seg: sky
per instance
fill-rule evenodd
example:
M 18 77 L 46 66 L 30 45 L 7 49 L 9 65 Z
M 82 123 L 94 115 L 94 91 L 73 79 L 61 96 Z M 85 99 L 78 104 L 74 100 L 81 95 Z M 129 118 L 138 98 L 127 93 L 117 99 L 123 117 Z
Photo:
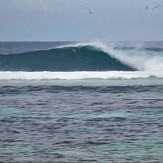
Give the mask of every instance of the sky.
M 0 41 L 95 41 L 103 40 L 114 41 L 163 41 L 163 0 L 0 0 Z

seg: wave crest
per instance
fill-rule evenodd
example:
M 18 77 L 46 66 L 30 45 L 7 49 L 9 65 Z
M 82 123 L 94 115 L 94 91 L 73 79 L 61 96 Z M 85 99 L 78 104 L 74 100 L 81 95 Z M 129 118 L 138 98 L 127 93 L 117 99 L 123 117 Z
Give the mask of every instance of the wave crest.
M 147 72 L 156 71 L 163 71 L 163 58 L 162 51 L 154 49 L 146 49 L 140 50 L 140 48 L 128 48 L 130 49 L 117 48 L 114 46 L 106 46 L 105 44 L 97 42 L 90 43 L 82 43 L 60 46 L 51 49 L 35 51 L 27 52 L 18 54 L 0 55 L 0 70 L 3 71 L 136 71 L 134 70 L 141 71 L 149 71 Z
M 75 44 L 77 45 L 72 45 L 60 47 L 57 47 L 52 49 L 44 50 L 29 52 L 18 54 L 0 55 L 0 70 L 3 71 L 114 71 L 112 70 L 121 71 L 132 71 L 136 69 L 131 66 L 127 65 L 127 64 L 122 62 L 112 55 L 104 51 L 101 47 L 91 44 Z

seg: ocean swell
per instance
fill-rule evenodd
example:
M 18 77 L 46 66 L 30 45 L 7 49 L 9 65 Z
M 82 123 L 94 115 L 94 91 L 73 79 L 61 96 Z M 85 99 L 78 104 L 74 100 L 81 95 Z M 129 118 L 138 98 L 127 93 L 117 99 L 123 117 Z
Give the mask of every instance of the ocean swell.
M 0 71 L 132 71 L 137 70 L 137 69 L 126 63 L 120 60 L 102 49 L 90 44 L 83 44 L 79 45 L 65 46 L 46 50 L 35 51 L 17 54 L 0 55 Z

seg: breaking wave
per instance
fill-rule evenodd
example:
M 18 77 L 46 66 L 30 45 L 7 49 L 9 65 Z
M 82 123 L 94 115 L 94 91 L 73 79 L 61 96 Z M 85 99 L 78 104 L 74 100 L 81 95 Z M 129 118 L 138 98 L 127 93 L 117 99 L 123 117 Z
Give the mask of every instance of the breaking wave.
M 136 70 L 135 68 L 120 60 L 113 55 L 105 51 L 99 46 L 88 44 L 79 44 L 81 45 L 76 45 L 60 47 L 55 48 L 46 50 L 35 51 L 18 54 L 0 55 L 0 70 L 3 71 L 114 71 L 131 71 Z
M 134 47 L 135 48 L 119 48 L 106 45 L 102 43 L 93 42 L 95 43 L 81 43 L 69 45 L 60 46 L 53 48 L 44 50 L 34 51 L 16 54 L 0 55 L 0 80 L 7 79 L 23 79 L 27 80 L 40 79 L 67 79 L 65 80 L 74 79 L 88 79 L 92 78 L 105 79 L 122 79 L 145 78 L 149 78 L 154 77 L 159 78 L 163 78 L 163 51 L 154 47 L 150 48 L 142 48 L 142 49 Z

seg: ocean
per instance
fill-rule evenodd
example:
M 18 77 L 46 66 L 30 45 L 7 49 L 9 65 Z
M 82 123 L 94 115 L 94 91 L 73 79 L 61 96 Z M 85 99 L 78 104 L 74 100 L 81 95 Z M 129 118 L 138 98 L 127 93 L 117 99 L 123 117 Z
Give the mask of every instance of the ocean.
M 163 42 L 96 42 L 0 42 L 0 162 L 43 162 L 76 163 L 133 163 L 163 163 L 163 55 Z

